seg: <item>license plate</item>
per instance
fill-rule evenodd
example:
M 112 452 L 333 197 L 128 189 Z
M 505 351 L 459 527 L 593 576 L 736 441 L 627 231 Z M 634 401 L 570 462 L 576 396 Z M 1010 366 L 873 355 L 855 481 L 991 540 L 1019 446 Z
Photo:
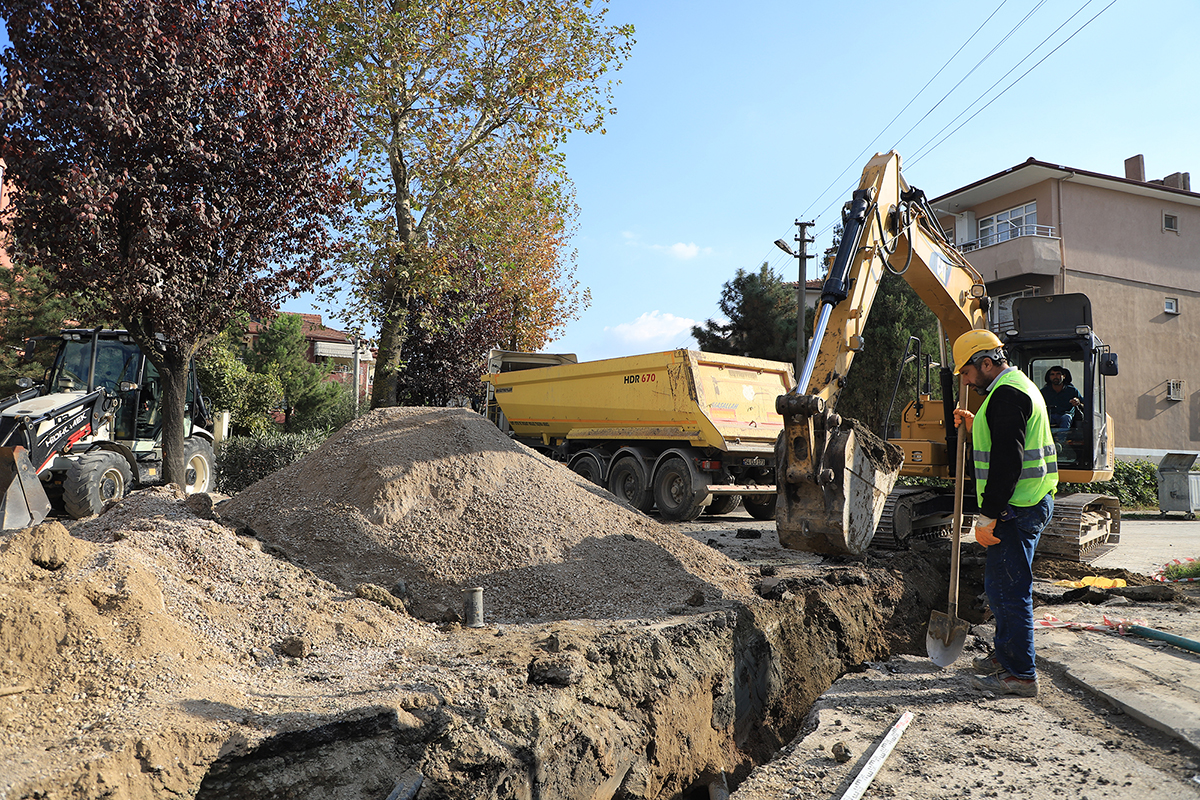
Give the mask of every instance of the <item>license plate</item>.
M 744 458 L 742 462 L 744 466 L 766 466 L 766 459 L 759 457 L 753 457 L 751 458 Z

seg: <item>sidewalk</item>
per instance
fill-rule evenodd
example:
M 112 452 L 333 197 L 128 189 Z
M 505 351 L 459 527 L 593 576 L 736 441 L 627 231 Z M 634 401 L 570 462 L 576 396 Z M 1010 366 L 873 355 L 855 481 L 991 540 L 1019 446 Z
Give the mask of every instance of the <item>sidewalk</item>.
M 1099 568 L 1121 568 L 1152 576 L 1155 572 L 1174 559 L 1184 560 L 1190 558 L 1200 559 L 1200 520 L 1186 520 L 1177 514 L 1160 519 L 1121 519 L 1120 541 L 1115 549 L 1096 558 L 1090 565 Z

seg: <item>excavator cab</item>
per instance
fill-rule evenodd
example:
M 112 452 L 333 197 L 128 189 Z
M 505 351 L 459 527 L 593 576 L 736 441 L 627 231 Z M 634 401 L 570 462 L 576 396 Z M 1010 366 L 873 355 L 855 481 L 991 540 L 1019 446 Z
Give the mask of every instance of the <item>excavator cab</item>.
M 1109 480 L 1112 476 L 1115 458 L 1111 440 L 1112 422 L 1106 410 L 1105 378 L 1118 374 L 1117 357 L 1092 331 L 1090 299 L 1082 293 L 1020 298 L 1013 303 L 1013 321 L 1000 335 L 1011 362 L 1025 373 L 1041 388 L 1051 414 L 1051 426 L 1057 452 L 1060 480 L 1075 483 Z M 1081 405 L 1072 408 L 1061 399 L 1079 393 Z M 1065 380 L 1056 388 L 1048 378 L 1054 372 L 1063 373 Z

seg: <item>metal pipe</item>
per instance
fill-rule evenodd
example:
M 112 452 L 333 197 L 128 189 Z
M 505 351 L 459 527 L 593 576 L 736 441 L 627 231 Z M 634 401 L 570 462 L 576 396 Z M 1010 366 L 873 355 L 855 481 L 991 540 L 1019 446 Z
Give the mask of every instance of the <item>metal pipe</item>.
M 802 374 L 798 379 L 795 393 L 800 394 L 806 394 L 815 365 L 816 357 L 820 350 L 825 332 L 833 306 L 833 303 L 823 302 L 814 330 L 811 347 L 806 358 Z
M 464 590 L 464 623 L 466 627 L 477 628 L 484 626 L 483 615 L 483 587 L 472 587 Z

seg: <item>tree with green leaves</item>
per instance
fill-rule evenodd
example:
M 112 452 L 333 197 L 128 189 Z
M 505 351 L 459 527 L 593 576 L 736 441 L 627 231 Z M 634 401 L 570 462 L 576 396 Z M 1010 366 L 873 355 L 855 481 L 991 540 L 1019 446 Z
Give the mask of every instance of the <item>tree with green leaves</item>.
M 293 421 L 296 416 L 311 417 L 338 403 L 341 390 L 338 384 L 326 381 L 331 371 L 328 362 L 321 364 L 312 363 L 308 359 L 309 344 L 303 332 L 303 321 L 298 314 L 280 314 L 275 317 L 270 326 L 262 330 L 246 356 L 249 367 L 255 373 L 274 376 L 282 389 L 281 403 L 284 411 L 284 430 L 293 433 Z
M 91 314 L 90 306 L 85 297 L 77 294 L 62 294 L 55 288 L 53 275 L 43 268 L 18 260 L 9 268 L 0 267 L 0 398 L 16 392 L 16 380 L 21 377 L 41 378 L 54 354 L 54 348 L 41 347 L 35 351 L 36 363 L 28 364 L 23 361 L 24 346 L 27 339 L 34 336 L 54 335 L 71 322 Z
M 364 317 L 378 319 L 379 342 L 372 407 L 396 405 L 404 345 L 416 296 L 438 292 L 446 285 L 448 254 L 470 245 L 487 254 L 495 245 L 486 233 L 487 210 L 498 206 L 471 197 L 482 182 L 504 187 L 507 172 L 533 167 L 538 176 L 562 176 L 564 160 L 559 147 L 570 132 L 600 130 L 605 115 L 611 112 L 611 87 L 605 76 L 622 65 L 631 45 L 632 26 L 608 26 L 604 0 L 306 0 L 302 10 L 315 31 L 326 37 L 339 84 L 353 88 L 357 99 L 359 145 L 353 157 L 353 170 L 364 179 L 356 198 L 359 223 L 346 259 L 354 292 L 343 316 L 351 324 Z M 566 191 L 563 182 L 542 181 L 542 191 Z M 569 292 L 573 286 L 568 279 L 560 284 Z M 560 261 L 545 266 L 559 270 Z
M 757 273 L 739 269 L 733 279 L 724 284 L 718 306 L 726 322 L 708 319 L 703 327 L 693 326 L 692 333 L 702 351 L 737 355 L 793 363 L 796 355 L 797 294 L 794 284 L 787 283 L 765 262 Z
M 349 97 L 329 81 L 326 55 L 313 36 L 299 29 L 284 0 L 216 0 L 201 4 L 179 0 L 55 0 L 0 0 L 11 44 L 0 56 L 0 152 L 11 187 L 11 212 L 0 220 L 7 250 L 20 260 L 54 274 L 58 291 L 81 294 L 128 329 L 159 371 L 164 389 L 163 455 L 165 479 L 180 486 L 184 481 L 185 394 L 189 362 L 241 310 L 264 316 L 284 297 L 309 289 L 322 275 L 335 245 L 329 230 L 340 222 L 347 181 L 342 165 L 351 117 Z
M 229 326 L 201 352 L 196 361 L 197 376 L 203 393 L 213 412 L 229 411 L 231 416 L 231 432 L 236 435 L 244 435 L 264 433 L 277 428 L 271 414 L 282 400 L 284 393 L 279 377 L 272 373 L 252 373 L 242 358 L 245 326 L 239 319 Z
M 921 340 L 923 353 L 930 353 L 938 361 L 937 340 L 938 325 L 936 317 L 903 278 L 889 271 L 885 271 L 864 330 L 865 347 L 854 358 L 838 402 L 838 412 L 844 416 L 859 420 L 877 435 L 882 433 L 898 370 L 904 369 L 893 412 L 893 423 L 898 421 L 900 410 L 917 397 L 918 381 L 924 382 L 924 364 L 913 363 L 903 367 L 900 363 L 911 335 Z

